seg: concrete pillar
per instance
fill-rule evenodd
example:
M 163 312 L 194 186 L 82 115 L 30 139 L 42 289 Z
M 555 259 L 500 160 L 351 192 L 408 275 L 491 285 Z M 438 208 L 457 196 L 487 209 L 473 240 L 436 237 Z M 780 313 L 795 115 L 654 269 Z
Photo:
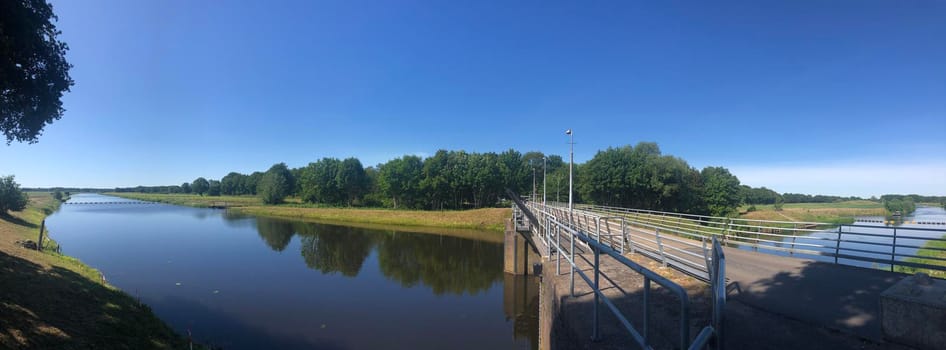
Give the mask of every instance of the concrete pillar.
M 528 253 L 529 249 L 528 244 L 522 236 L 516 231 L 516 227 L 513 219 L 506 220 L 504 242 L 504 272 L 515 275 L 525 275 L 529 274 L 528 269 Z

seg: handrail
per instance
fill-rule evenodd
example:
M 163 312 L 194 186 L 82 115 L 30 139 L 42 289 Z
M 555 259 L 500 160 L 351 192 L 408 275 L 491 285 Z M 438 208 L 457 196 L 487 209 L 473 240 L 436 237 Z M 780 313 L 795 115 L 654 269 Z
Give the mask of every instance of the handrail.
M 946 271 L 946 264 L 942 265 L 904 261 L 905 258 L 922 258 L 933 262 L 946 261 L 942 258 L 911 254 L 912 251 L 946 251 L 942 248 L 917 245 L 916 240 L 927 241 L 946 241 L 946 230 L 926 227 L 894 227 L 858 224 L 838 224 L 811 222 L 797 222 L 728 218 L 589 205 L 576 205 L 576 211 L 601 215 L 625 215 L 633 226 L 663 231 L 700 240 L 719 237 L 730 244 L 740 244 L 766 253 L 785 252 L 791 255 L 799 254 L 832 258 L 837 263 L 849 264 L 853 261 L 864 263 L 889 265 L 891 272 L 898 266 Z M 864 232 L 865 229 L 876 230 L 889 230 L 890 233 Z M 697 243 L 679 242 L 694 249 L 698 247 Z M 876 259 L 872 255 L 888 256 L 887 260 Z M 940 233 L 933 238 L 922 234 Z M 708 267 L 704 266 L 703 271 L 708 272 Z M 638 230 L 634 231 L 639 234 L 644 234 Z
M 593 338 L 598 338 L 598 309 L 601 302 L 611 311 L 640 347 L 647 349 L 649 314 L 648 302 L 650 290 L 650 281 L 654 282 L 675 294 L 680 301 L 680 349 L 699 349 L 704 347 L 710 338 L 720 342 L 722 325 L 721 320 L 725 296 L 725 270 L 721 268 L 725 263 L 721 246 L 714 237 L 713 256 L 714 276 L 721 276 L 723 282 L 710 281 L 714 284 L 723 283 L 722 287 L 714 288 L 714 324 L 703 329 L 691 345 L 689 337 L 689 299 L 684 288 L 670 280 L 632 261 L 623 255 L 624 241 L 627 237 L 624 228 L 626 218 L 622 216 L 603 217 L 589 213 L 578 213 L 577 219 L 572 215 L 556 208 L 529 203 L 528 208 L 522 208 L 523 212 L 528 210 L 539 217 L 540 225 L 534 225 L 537 234 L 548 247 L 550 260 L 554 249 L 558 266 L 557 273 L 561 274 L 560 265 L 562 257 L 571 265 L 571 276 L 570 295 L 574 296 L 574 276 L 575 272 L 593 289 L 594 297 Z M 638 332 L 634 326 L 599 288 L 600 257 L 602 253 L 644 276 L 643 303 L 644 312 L 642 332 Z M 589 247 L 594 254 L 594 280 L 577 266 L 575 258 L 575 240 Z M 608 241 L 611 245 L 602 242 L 601 225 L 606 225 L 610 231 L 610 219 L 618 219 L 622 221 L 621 250 L 613 249 L 613 234 L 609 234 Z M 561 234 L 564 232 L 570 241 L 570 249 L 566 251 L 561 245 Z M 718 303 L 719 298 L 723 298 L 722 304 Z M 584 232 L 594 232 L 593 236 Z M 715 293 L 719 289 L 723 293 Z

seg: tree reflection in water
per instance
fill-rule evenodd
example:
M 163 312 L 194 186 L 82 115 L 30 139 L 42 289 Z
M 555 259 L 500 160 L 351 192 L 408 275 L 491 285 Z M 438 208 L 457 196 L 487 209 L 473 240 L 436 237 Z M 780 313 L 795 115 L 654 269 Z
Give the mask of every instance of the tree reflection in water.
M 293 235 L 299 234 L 301 254 L 307 266 L 326 274 L 340 273 L 349 277 L 357 276 L 368 256 L 376 249 L 381 272 L 386 277 L 406 287 L 413 287 L 419 284 L 430 287 L 435 294 L 476 294 L 487 290 L 495 283 L 502 280 L 502 244 L 438 235 L 378 230 L 258 217 L 255 222 L 258 234 L 273 251 L 283 251 L 290 243 Z
M 288 221 L 261 217 L 256 219 L 256 227 L 259 235 L 269 247 L 275 251 L 280 252 L 284 250 L 289 244 L 294 233 L 292 223 Z
M 365 232 L 361 229 L 350 227 L 323 225 L 308 223 L 297 223 L 293 226 L 296 227 L 301 239 L 301 253 L 308 267 L 327 274 L 341 272 L 344 276 L 353 277 L 358 274 L 365 260 L 370 253 L 374 245 L 372 234 Z

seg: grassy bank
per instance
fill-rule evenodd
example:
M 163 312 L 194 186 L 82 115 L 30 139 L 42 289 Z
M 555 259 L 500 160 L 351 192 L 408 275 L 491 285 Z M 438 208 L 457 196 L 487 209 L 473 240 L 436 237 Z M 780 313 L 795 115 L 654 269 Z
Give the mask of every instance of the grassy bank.
M 416 226 L 488 230 L 501 232 L 504 228 L 504 220 L 511 216 L 510 209 L 502 208 L 489 208 L 459 211 L 427 211 L 376 209 L 346 208 L 317 208 L 278 206 L 250 206 L 230 209 L 237 213 L 264 216 L 305 219 L 339 222 L 350 222 L 383 225 Z
M 909 258 L 905 261 L 932 265 L 946 266 L 946 261 L 930 259 L 933 258 L 946 259 L 946 251 L 929 249 L 929 248 L 946 249 L 946 241 L 929 241 L 925 244 L 923 249 L 919 249 L 917 255 L 924 257 L 925 258 Z M 918 272 L 924 272 L 933 277 L 944 279 L 946 279 L 946 272 L 926 269 L 921 269 L 910 267 L 899 266 L 895 268 L 899 272 L 908 273 L 912 274 Z M 946 239 L 946 235 L 944 235 L 941 239 Z
M 99 273 L 76 259 L 56 253 L 48 248 L 55 247 L 55 241 L 42 252 L 21 247 L 16 241 L 36 240 L 40 224 L 45 217 L 57 209 L 60 204 L 48 193 L 30 193 L 30 203 L 25 211 L 0 215 L 0 348 L 113 349 L 179 349 L 187 347 L 185 340 L 177 335 L 145 306 L 119 290 L 103 282 Z
M 781 211 L 776 211 L 774 205 L 756 205 L 756 211 L 748 211 L 749 206 L 740 207 L 740 218 L 747 219 L 783 221 L 841 223 L 852 223 L 855 216 L 885 216 L 886 212 L 882 204 L 878 202 L 862 200 L 858 201 L 849 201 L 833 203 L 796 203 L 784 204 Z
M 501 232 L 504 228 L 504 220 L 511 216 L 510 209 L 504 208 L 490 208 L 455 211 L 435 211 L 358 208 L 336 208 L 304 206 L 290 199 L 286 205 L 263 205 L 258 198 L 249 196 L 206 196 L 175 194 L 107 193 L 119 197 L 197 207 L 208 207 L 215 204 L 226 203 L 234 213 L 250 215 L 312 220 L 339 223 L 359 223 L 377 225 L 389 225 L 462 229 L 488 230 Z
M 204 196 L 192 194 L 165 194 L 143 193 L 133 193 L 124 192 L 120 193 L 104 193 L 108 195 L 125 198 L 145 201 L 166 203 L 170 204 L 195 207 L 208 207 L 216 205 L 224 204 L 229 207 L 246 206 L 257 206 L 262 205 L 261 200 L 254 196 Z

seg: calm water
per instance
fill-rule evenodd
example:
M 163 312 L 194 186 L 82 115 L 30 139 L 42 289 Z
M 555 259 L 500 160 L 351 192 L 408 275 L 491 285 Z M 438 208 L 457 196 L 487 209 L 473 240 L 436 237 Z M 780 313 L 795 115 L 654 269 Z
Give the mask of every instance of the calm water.
M 852 225 L 842 225 L 841 230 L 841 238 L 840 253 L 844 254 L 888 261 L 893 257 L 891 248 L 896 234 L 897 253 L 896 260 L 901 261 L 910 258 L 900 254 L 915 255 L 919 249 L 912 247 L 922 247 L 931 238 L 942 238 L 946 233 L 946 226 L 940 225 L 906 224 L 888 225 L 881 223 L 857 222 Z M 793 240 L 799 249 L 805 249 L 835 254 L 835 241 L 829 241 L 821 239 L 837 240 L 839 230 L 836 228 L 812 233 L 808 235 L 782 239 L 782 243 L 763 243 L 791 249 Z M 908 222 L 946 222 L 946 211 L 941 207 L 917 207 L 915 212 L 902 220 Z M 847 259 L 841 258 L 840 263 L 854 266 L 887 268 L 891 265 L 880 262 Z M 803 257 L 826 261 L 835 261 L 833 257 L 803 254 Z M 769 250 L 768 252 L 779 255 L 792 255 L 783 251 Z M 823 248 L 817 247 L 805 247 L 801 244 L 809 244 L 827 246 Z M 752 250 L 757 249 L 749 246 L 741 246 L 742 249 Z M 870 217 L 866 219 L 885 220 L 883 217 Z
M 228 216 L 225 211 L 156 204 L 68 204 L 46 220 L 54 238 L 62 245 L 64 254 L 72 255 L 103 272 L 109 282 L 150 305 L 157 315 L 185 335 L 189 329 L 195 339 L 227 349 L 279 348 L 362 349 L 366 348 L 459 349 L 537 349 L 537 287 L 534 281 L 503 274 L 503 243 L 473 240 L 441 235 L 367 229 L 262 218 Z M 124 201 L 123 199 L 93 194 L 77 194 L 69 202 Z

